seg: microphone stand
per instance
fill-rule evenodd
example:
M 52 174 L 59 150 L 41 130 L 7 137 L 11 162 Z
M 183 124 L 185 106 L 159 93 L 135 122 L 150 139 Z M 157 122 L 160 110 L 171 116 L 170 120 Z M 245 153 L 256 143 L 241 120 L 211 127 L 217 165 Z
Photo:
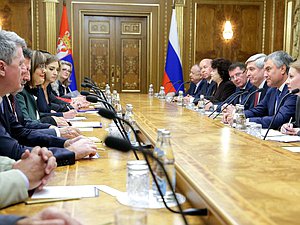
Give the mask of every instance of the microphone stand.
M 262 88 L 260 88 L 250 93 L 245 100 L 243 104 L 243 105 L 247 105 L 246 104 L 249 100 L 251 96 L 258 92 L 261 92 L 265 89 Z
M 119 120 L 119 124 L 117 120 L 117 118 L 114 118 L 113 120 L 122 136 L 122 137 L 128 141 L 130 141 L 127 135 L 126 136 L 126 132 L 125 129 L 123 125 Z M 112 105 L 109 103 L 101 99 L 98 95 L 94 94 L 92 94 L 91 97 L 95 97 L 97 98 L 96 101 L 99 102 L 103 103 L 105 108 L 108 110 L 110 109 L 111 110 L 116 114 L 116 112 Z M 138 156 L 135 154 L 137 160 L 139 160 Z M 88 96 L 87 97 L 87 101 L 88 99 L 91 100 Z
M 243 93 L 243 91 L 239 91 L 235 93 L 234 93 L 228 97 L 228 98 L 224 100 L 222 104 L 216 108 L 213 112 L 208 115 L 208 117 L 212 116 L 218 109 L 219 108 L 220 108 L 226 103 L 227 103 L 228 100 L 232 97 L 241 93 Z
M 215 115 L 212 119 L 215 119 L 219 114 L 220 116 L 220 113 L 224 111 L 236 98 L 248 92 L 249 91 L 242 91 L 244 92 L 235 95 L 228 103 L 222 110 Z M 221 106 L 224 105 L 223 103 Z
M 272 124 L 273 124 L 276 117 L 282 104 L 284 99 L 288 97 L 290 95 L 298 93 L 300 91 L 298 88 L 293 90 L 289 93 L 288 93 L 284 96 L 283 96 L 278 105 L 277 108 L 276 112 L 273 117 L 269 125 L 265 135 L 263 139 L 264 140 L 265 140 L 268 134 L 270 129 L 271 129 Z
M 83 83 L 82 86 L 84 87 L 91 88 L 94 92 L 100 96 L 102 95 L 103 99 L 106 101 L 107 101 L 106 97 L 102 90 L 98 87 L 95 85 L 93 85 L 89 83 Z
M 172 84 L 174 88 L 174 85 L 181 82 L 181 80 L 176 81 L 174 84 Z M 172 86 L 167 90 L 166 94 L 169 93 L 172 87 Z M 165 84 L 171 83 L 173 82 L 171 81 L 170 81 Z
M 118 118 L 127 124 L 132 130 L 134 133 L 134 134 L 139 146 L 138 145 L 138 150 L 142 152 L 149 169 L 150 172 L 156 185 L 160 195 L 166 208 L 171 211 L 173 212 L 175 210 L 173 210 L 167 206 L 167 203 L 166 203 L 162 192 L 156 179 L 147 156 L 143 150 L 140 140 L 137 134 L 131 124 L 127 121 L 121 118 Z M 180 212 L 184 221 L 186 225 L 188 225 L 188 223 L 183 212 L 181 205 L 180 205 L 175 192 L 172 187 L 171 182 L 165 170 L 164 169 L 164 173 L 166 173 L 167 181 L 171 188 L 170 188 L 171 190 Z M 106 112 L 102 111 L 106 109 L 100 109 L 98 113 L 102 116 L 105 116 Z M 114 115 L 110 115 L 112 116 L 108 119 L 112 119 L 112 117 L 116 117 L 115 113 Z M 135 152 L 134 148 L 131 149 Z M 164 167 L 165 166 L 161 167 L 164 168 Z

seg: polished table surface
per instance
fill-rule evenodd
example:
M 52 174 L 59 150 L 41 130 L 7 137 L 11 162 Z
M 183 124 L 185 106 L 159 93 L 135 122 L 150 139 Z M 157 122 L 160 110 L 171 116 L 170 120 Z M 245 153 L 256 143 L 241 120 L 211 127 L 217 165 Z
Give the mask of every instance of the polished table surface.
M 150 98 L 146 95 L 125 94 L 121 97 L 122 103 L 133 103 L 133 109 L 137 123 L 142 131 L 151 141 L 155 141 L 157 128 L 165 128 L 171 131 L 171 139 L 176 161 L 177 175 L 187 184 L 179 180 L 178 185 L 180 190 L 187 195 L 194 204 L 200 206 L 205 205 L 211 211 L 206 222 L 226 224 L 300 224 L 300 154 L 289 152 L 281 148 L 282 144 L 260 140 L 247 134 L 224 125 L 220 121 L 214 120 L 179 106 L 174 103 L 170 103 L 154 98 Z
M 173 104 L 141 94 L 121 94 L 122 104 L 129 103 L 133 104 L 133 109 L 138 126 L 151 142 L 155 142 L 157 128 L 165 128 L 171 131 L 171 140 L 175 156 L 177 171 L 177 191 L 186 195 L 194 206 L 201 207 L 206 206 L 209 210 L 209 216 L 204 218 L 204 223 L 215 224 L 300 224 L 300 158 L 299 154 L 286 151 L 281 148 L 282 144 L 257 139 L 237 130 L 233 129 L 207 117 Z M 77 161 L 75 165 L 58 168 L 55 176 L 49 185 L 68 185 L 105 184 L 122 191 L 126 191 L 126 161 L 134 158 L 132 153 L 123 154 L 106 148 L 100 144 L 100 159 L 85 160 Z M 116 209 L 126 207 L 119 204 L 116 198 L 102 192 L 99 198 L 88 198 L 74 201 L 32 205 L 28 206 L 22 203 L 1 210 L 0 214 L 32 215 L 41 209 L 51 206 L 55 206 L 68 211 L 85 224 L 109 224 L 113 222 L 113 216 Z M 182 220 L 179 215 L 172 214 L 165 209 L 158 210 L 148 210 L 148 225 L 161 224 L 183 224 Z M 96 136 L 103 140 L 106 133 L 104 128 L 108 126 L 108 121 L 89 115 L 90 120 L 101 119 L 104 125 L 103 129 L 96 129 L 92 132 L 87 132 L 86 136 Z M 200 217 L 188 217 L 189 224 L 204 224 Z M 189 203 L 185 203 L 184 208 L 189 207 Z
M 107 185 L 121 191 L 126 191 L 126 164 L 128 160 L 134 160 L 133 153 L 122 153 L 106 148 L 102 143 L 97 145 L 99 148 L 98 153 L 102 156 L 98 159 L 89 159 L 77 161 L 75 165 L 60 167 L 57 168 L 54 176 L 48 185 L 87 185 L 100 184 Z M 100 191 L 100 196 L 96 198 L 83 198 L 79 200 L 60 202 L 29 205 L 21 203 L 0 210 L 0 214 L 12 214 L 28 216 L 33 215 L 41 210 L 50 206 L 54 206 L 67 211 L 73 216 L 80 220 L 83 224 L 90 225 L 105 225 L 114 224 L 114 214 L 118 209 L 127 208 L 119 203 L 116 198 Z M 167 209 L 154 210 L 149 208 L 147 211 L 148 225 L 164 224 L 183 225 L 183 220 L 179 215 L 170 213 Z M 111 121 L 106 120 L 95 115 L 90 114 L 86 114 L 89 121 L 102 121 L 104 127 L 100 129 L 96 129 L 92 132 L 83 132 L 87 136 L 96 136 L 103 141 L 107 133 L 105 129 Z M 190 217 L 188 219 L 190 225 L 204 224 L 199 217 Z M 190 204 L 186 202 L 183 207 L 190 207 Z

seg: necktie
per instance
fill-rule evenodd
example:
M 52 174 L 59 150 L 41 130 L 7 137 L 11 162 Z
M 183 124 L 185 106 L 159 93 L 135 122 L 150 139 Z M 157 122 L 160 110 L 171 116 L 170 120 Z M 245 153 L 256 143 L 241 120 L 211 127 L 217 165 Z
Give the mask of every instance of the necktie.
M 259 97 L 259 93 L 257 91 L 255 94 L 254 107 L 257 106 Z
M 13 95 L 9 95 L 8 98 L 9 98 L 12 110 L 12 111 L 15 115 L 15 100 Z

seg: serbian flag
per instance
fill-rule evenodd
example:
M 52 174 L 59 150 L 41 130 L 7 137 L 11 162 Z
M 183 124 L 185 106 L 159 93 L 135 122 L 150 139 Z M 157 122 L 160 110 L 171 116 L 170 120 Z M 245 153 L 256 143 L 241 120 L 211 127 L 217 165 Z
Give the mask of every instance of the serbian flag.
M 60 32 L 57 45 L 57 57 L 61 60 L 67 61 L 71 63 L 72 65 L 72 73 L 70 77 L 71 81 L 70 88 L 73 91 L 77 90 L 75 72 L 73 60 L 72 55 L 71 36 L 68 24 L 67 10 L 65 1 L 63 1 L 63 9 L 60 27 Z
M 180 50 L 179 43 L 177 26 L 176 15 L 175 9 L 173 9 L 170 30 L 169 35 L 169 39 L 167 52 L 165 69 L 164 74 L 163 81 L 163 85 L 165 89 L 166 93 L 171 92 L 175 92 L 179 91 L 178 88 L 180 88 L 180 90 L 184 90 L 183 84 L 182 86 L 183 81 L 182 68 L 180 56 Z

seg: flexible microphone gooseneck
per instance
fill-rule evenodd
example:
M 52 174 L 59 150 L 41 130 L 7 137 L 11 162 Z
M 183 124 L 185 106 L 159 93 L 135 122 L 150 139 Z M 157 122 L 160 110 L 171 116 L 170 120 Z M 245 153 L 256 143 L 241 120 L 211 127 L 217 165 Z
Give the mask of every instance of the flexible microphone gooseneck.
M 244 94 L 250 92 L 248 91 L 243 91 L 243 92 L 233 97 L 224 108 L 213 117 L 214 120 L 218 115 L 220 115 L 220 113 L 224 111 L 234 100 Z
M 172 86 L 173 88 L 175 84 L 182 82 L 180 81 L 182 80 L 177 80 L 179 81 L 174 82 L 174 84 L 172 82 L 174 81 L 171 81 L 170 81 L 165 84 L 171 83 L 173 84 L 170 86 L 170 87 L 166 92 L 166 94 L 169 93 L 172 88 Z
M 227 103 L 228 99 L 229 100 L 236 95 L 243 93 L 245 91 L 240 91 L 236 92 L 232 94 L 223 101 L 222 104 L 221 104 L 212 112 L 207 116 L 210 117 L 220 108 L 226 103 Z
M 264 88 L 260 88 L 250 93 L 245 100 L 243 104 L 244 105 L 246 105 L 249 100 L 251 97 L 252 96 L 257 93 L 261 92 L 265 89 Z
M 111 110 L 116 114 L 116 112 L 113 106 L 109 103 L 105 101 L 98 96 L 94 94 L 92 95 L 90 95 L 86 96 L 86 100 L 90 102 L 95 103 L 99 102 L 103 103 L 106 109 Z M 113 118 L 113 120 L 118 129 L 121 134 L 123 138 L 129 141 L 130 141 L 126 133 L 125 129 L 123 125 L 117 118 Z M 135 154 L 137 160 L 139 159 L 137 155 Z
M 181 83 L 177 91 L 176 91 L 174 96 L 178 95 L 179 92 L 181 88 L 184 84 L 189 84 L 190 82 L 191 81 L 188 81 Z
M 134 133 L 134 134 L 139 146 L 139 151 L 141 151 L 142 152 L 149 169 L 150 172 L 156 185 L 160 195 L 166 208 L 171 211 L 173 210 L 169 208 L 166 203 L 162 192 L 156 179 L 147 156 L 143 150 L 139 137 L 135 131 L 132 126 L 129 122 L 125 120 L 120 118 L 123 121 L 131 128 Z M 117 116 L 111 111 L 101 108 L 103 109 L 99 109 L 98 114 L 108 119 L 116 118 Z M 181 215 L 186 225 L 188 225 L 188 223 L 186 219 L 180 204 L 174 191 L 173 188 L 170 188 L 177 204 Z M 124 146 L 126 143 L 128 147 L 129 146 L 127 149 L 132 149 L 135 153 L 135 149 L 131 146 L 130 142 L 124 142 Z M 116 143 L 120 143 L 122 139 L 119 139 L 119 142 L 115 141 L 109 142 L 107 142 L 107 146 L 111 146 L 113 147 L 113 145 L 108 145 L 111 144 Z M 167 179 L 169 186 L 171 183 L 167 175 Z M 110 137 L 114 139 L 109 139 L 111 140 L 116 140 L 115 138 L 111 137 Z M 118 146 L 122 149 L 121 145 Z M 106 143 L 106 139 L 105 142 Z
M 278 105 L 277 108 L 276 112 L 273 117 L 268 128 L 264 137 L 263 140 L 265 140 L 268 134 L 270 129 L 271 129 L 271 125 L 272 126 L 277 115 L 282 104 L 284 99 L 288 97 L 290 95 L 298 93 L 300 91 L 297 87 L 297 89 L 295 89 L 288 93 L 284 96 L 283 96 Z
M 105 145 L 109 147 L 124 152 L 130 151 L 133 147 L 130 143 L 127 142 L 122 139 L 116 137 L 108 136 L 105 140 Z M 168 185 L 171 185 L 171 182 L 167 172 L 163 164 L 158 158 L 154 156 L 152 152 L 142 149 L 141 153 L 142 152 L 145 155 L 149 156 L 157 162 L 161 167 L 167 179 Z M 182 213 L 185 215 L 191 215 L 206 216 L 208 212 L 206 208 L 202 209 L 199 209 L 192 208 L 183 210 L 182 209 Z M 172 209 L 170 209 L 165 203 L 166 208 L 170 210 L 171 212 L 180 214 L 181 213 L 180 211 L 176 211 Z
M 92 89 L 94 92 L 100 96 L 102 95 L 102 96 L 105 101 L 107 101 L 107 99 L 105 95 L 101 89 L 97 86 L 95 85 L 90 84 L 92 83 L 82 83 L 81 86 L 83 87 Z

